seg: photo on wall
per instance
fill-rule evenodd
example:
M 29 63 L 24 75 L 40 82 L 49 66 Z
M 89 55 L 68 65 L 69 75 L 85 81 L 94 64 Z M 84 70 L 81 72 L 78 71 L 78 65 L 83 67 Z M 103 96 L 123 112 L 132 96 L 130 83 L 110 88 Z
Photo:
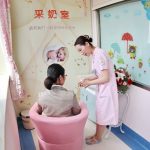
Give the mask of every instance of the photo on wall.
M 59 63 L 61 64 L 66 62 L 68 57 L 68 51 L 67 47 L 63 46 L 65 45 L 60 44 L 56 44 L 54 45 L 50 44 L 44 49 L 43 54 L 43 61 L 48 65 L 52 64 L 53 63 Z

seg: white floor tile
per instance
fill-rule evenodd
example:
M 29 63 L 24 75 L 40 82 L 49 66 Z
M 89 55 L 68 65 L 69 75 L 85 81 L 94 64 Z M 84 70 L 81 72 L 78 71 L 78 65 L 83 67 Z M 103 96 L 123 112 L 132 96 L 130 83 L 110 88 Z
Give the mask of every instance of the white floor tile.
M 108 138 L 105 138 L 105 134 L 106 135 L 105 133 L 102 141 L 102 142 L 98 144 L 90 145 L 84 144 L 84 150 L 110 150 L 114 149 L 115 150 L 131 150 L 131 148 L 130 148 L 123 142 L 117 137 L 112 133 L 110 133 Z M 85 128 L 85 137 L 87 137 L 93 135 L 95 132 L 95 124 L 90 121 L 87 121 Z M 106 132 L 107 134 L 107 131 Z

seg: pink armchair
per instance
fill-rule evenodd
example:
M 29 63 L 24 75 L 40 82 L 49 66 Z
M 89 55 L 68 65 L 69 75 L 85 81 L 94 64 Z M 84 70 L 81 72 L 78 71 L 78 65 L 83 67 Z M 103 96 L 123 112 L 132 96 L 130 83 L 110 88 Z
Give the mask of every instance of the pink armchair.
M 40 150 L 82 150 L 84 139 L 83 141 L 84 132 L 84 128 L 88 115 L 88 113 L 86 105 L 82 102 L 80 104 L 81 109 L 81 113 L 75 116 L 65 117 L 48 117 L 41 115 L 38 114 L 37 109 L 37 103 L 34 104 L 30 110 L 29 114 L 35 128 L 36 133 L 37 133 Z

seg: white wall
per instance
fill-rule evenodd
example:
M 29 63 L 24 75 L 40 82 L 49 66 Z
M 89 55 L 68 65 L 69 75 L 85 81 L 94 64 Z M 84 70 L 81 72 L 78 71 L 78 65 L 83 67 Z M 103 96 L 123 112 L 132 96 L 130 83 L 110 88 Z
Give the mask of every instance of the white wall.
M 1 46 L 0 47 L 0 74 L 4 74 L 6 71 L 6 66 L 4 58 L 4 54 L 3 54 Z
M 5 116 L 6 100 L 7 95 L 8 81 L 9 77 L 8 76 L 0 75 L 0 85 L 1 83 L 0 90 L 0 150 L 4 150 L 5 144 L 5 139 L 4 141 L 5 133 Z
M 12 100 L 10 94 L 8 86 L 9 76 L 7 75 L 0 75 L 0 85 L 1 83 L 0 90 L 0 150 L 20 150 L 20 144 L 18 130 L 16 119 L 16 117 L 14 109 Z
M 17 123 L 16 118 L 16 116 L 12 100 L 11 98 L 9 89 L 8 88 L 8 93 L 6 105 L 5 120 L 5 150 L 21 150 L 19 136 Z
M 142 136 L 149 141 L 150 141 L 150 121 L 149 117 L 150 111 L 150 91 L 145 90 L 136 86 L 132 86 L 129 91 L 130 101 L 129 107 L 128 109 L 124 123 L 136 132 L 140 134 Z
M 149 141 L 150 141 L 150 121 L 149 117 L 150 111 L 149 105 L 150 107 L 150 91 L 148 91 L 133 85 L 129 90 L 130 102 L 128 110 L 125 118 L 124 123 L 133 130 Z M 99 45 L 99 41 L 100 41 L 98 36 L 99 32 L 98 29 L 98 19 L 96 9 L 112 4 L 117 2 L 124 1 L 122 0 L 92 0 L 93 4 L 92 18 L 93 24 L 92 22 L 93 28 L 92 26 L 94 44 L 95 44 Z

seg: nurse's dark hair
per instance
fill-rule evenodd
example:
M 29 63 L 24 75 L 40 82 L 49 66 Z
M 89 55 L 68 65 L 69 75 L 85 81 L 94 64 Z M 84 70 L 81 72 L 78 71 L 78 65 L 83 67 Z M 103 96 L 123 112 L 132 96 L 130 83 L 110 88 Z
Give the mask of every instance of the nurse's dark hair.
M 93 46 L 92 43 L 93 39 L 87 35 L 82 35 L 78 37 L 75 42 L 74 45 L 75 46 L 79 44 L 80 45 L 85 45 L 86 41 L 87 42 L 92 46 Z
M 50 90 L 51 89 L 52 85 L 56 83 L 58 78 L 60 77 L 60 75 L 64 76 L 65 74 L 65 69 L 59 64 L 54 64 L 56 63 L 52 64 L 48 67 L 47 72 L 47 77 L 44 81 L 44 84 L 46 88 Z

